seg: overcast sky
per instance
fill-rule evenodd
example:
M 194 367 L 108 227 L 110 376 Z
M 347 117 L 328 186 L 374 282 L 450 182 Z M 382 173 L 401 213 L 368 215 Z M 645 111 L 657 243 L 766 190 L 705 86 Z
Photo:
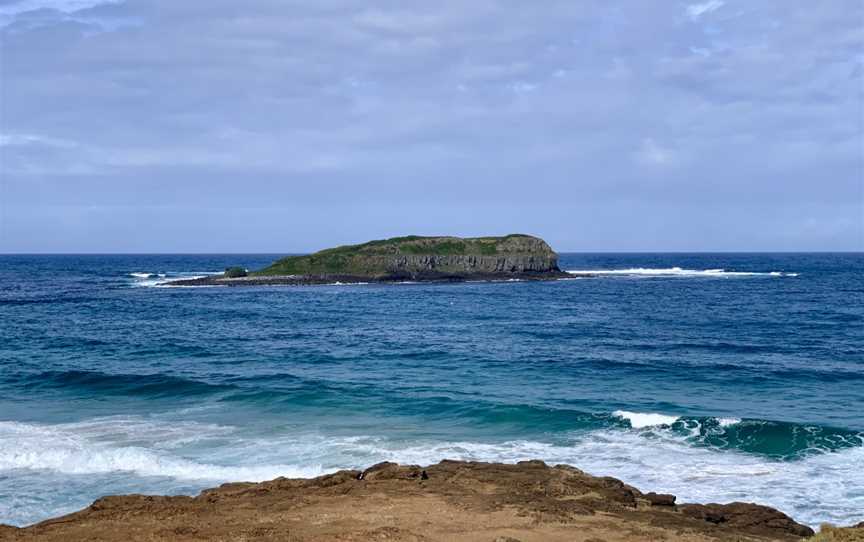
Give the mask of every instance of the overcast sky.
M 679 250 L 864 250 L 864 3 L 857 0 L 558 1 L 494 0 L 353 1 L 325 0 L 0 0 L 2 116 L 0 120 L 0 252 L 292 252 L 403 234 L 483 235 L 522 232 L 543 236 L 559 251 Z

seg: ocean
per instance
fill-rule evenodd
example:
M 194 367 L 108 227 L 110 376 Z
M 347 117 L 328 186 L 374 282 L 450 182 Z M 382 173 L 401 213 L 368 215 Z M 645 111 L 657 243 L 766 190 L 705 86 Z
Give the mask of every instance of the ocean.
M 801 522 L 848 524 L 864 520 L 864 254 L 561 254 L 561 269 L 595 272 L 596 276 L 541 282 L 305 286 L 301 287 L 187 288 L 165 286 L 170 279 L 217 272 L 228 266 L 263 267 L 278 255 L 0 255 L 0 523 L 25 525 L 79 509 L 102 495 L 123 493 L 192 494 L 222 482 L 310 476 L 384 461 L 427 464 L 446 458 L 512 462 L 529 458 L 573 465 L 592 474 L 614 476 L 643 490 L 677 494 L 680 502 L 755 502 L 776 507 Z

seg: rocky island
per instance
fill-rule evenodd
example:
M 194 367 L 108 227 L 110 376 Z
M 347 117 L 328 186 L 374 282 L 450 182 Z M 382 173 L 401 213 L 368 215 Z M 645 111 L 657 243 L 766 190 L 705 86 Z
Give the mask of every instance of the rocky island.
M 248 272 L 241 268 L 230 268 L 222 275 L 169 282 L 173 286 L 223 285 L 228 286 L 288 284 L 292 285 L 315 284 L 417 281 L 517 280 L 536 280 L 562 278 L 568 275 L 559 269 L 557 255 L 544 240 L 520 233 L 499 237 L 464 238 L 445 236 L 432 237 L 416 236 L 399 237 L 327 249 L 308 255 L 286 257 L 259 271 Z
M 526 461 L 514 465 L 455 461 L 445 461 L 428 467 L 382 463 L 363 470 L 346 470 L 312 479 L 278 479 L 260 483 L 230 483 L 203 492 L 196 497 L 128 495 L 101 498 L 82 511 L 21 529 L 0 525 L 0 540 L 21 541 L 230 541 L 364 541 L 368 540 L 498 542 L 569 541 L 596 542 L 647 541 L 688 541 L 717 542 L 798 541 L 812 536 L 814 531 L 772 508 L 748 503 L 714 504 L 680 504 L 673 495 L 646 493 L 611 477 L 595 477 L 568 465 L 549 466 L 540 461 Z M 831 538 L 814 537 L 813 541 L 860 540 L 861 528 L 831 531 Z

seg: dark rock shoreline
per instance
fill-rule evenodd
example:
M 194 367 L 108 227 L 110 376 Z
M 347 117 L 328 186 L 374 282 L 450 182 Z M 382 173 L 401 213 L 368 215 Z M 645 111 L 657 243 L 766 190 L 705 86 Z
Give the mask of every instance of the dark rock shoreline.
M 254 275 L 230 278 L 220 275 L 188 279 L 167 281 L 161 286 L 226 286 L 230 287 L 286 285 L 291 286 L 341 284 L 393 284 L 411 282 L 438 283 L 471 282 L 537 281 L 573 278 L 570 274 L 560 271 L 549 271 L 547 272 L 498 273 L 475 273 L 461 274 L 429 272 L 425 273 L 395 273 L 376 277 L 337 274 L 315 275 Z

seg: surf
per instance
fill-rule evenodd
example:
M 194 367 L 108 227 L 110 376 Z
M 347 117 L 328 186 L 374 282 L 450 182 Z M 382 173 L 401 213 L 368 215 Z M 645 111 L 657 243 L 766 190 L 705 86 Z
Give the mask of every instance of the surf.
M 642 268 L 602 269 L 571 269 L 566 272 L 574 276 L 608 276 L 631 277 L 687 277 L 710 278 L 749 277 L 798 277 L 800 273 L 780 271 L 755 272 L 751 271 L 728 271 L 724 269 L 688 269 L 675 266 L 666 268 Z
M 858 517 L 864 498 L 856 489 L 864 485 L 864 450 L 861 446 L 784 461 L 739 451 L 695 446 L 686 434 L 671 429 L 681 418 L 628 412 L 622 419 L 635 421 L 640 427 L 610 427 L 564 433 L 554 440 L 517 439 L 501 441 L 402 439 L 369 435 L 328 435 L 316 432 L 249 434 L 240 426 L 132 416 L 100 418 L 84 422 L 57 424 L 0 422 L 0 472 L 5 476 L 27 476 L 26 472 L 53 472 L 53 476 L 112 476 L 120 472 L 133 477 L 142 491 L 166 477 L 201 488 L 227 481 L 263 481 L 281 476 L 310 477 L 347 468 L 362 468 L 381 461 L 426 465 L 447 459 L 513 463 L 537 458 L 552 464 L 568 464 L 597 475 L 611 475 L 645 490 L 677 494 L 681 502 L 725 502 L 739 500 L 743 493 L 754 501 L 777 508 L 813 526 L 822 520 L 848 523 Z M 713 418 L 714 426 L 729 427 L 743 423 Z M 821 492 L 818 501 L 808 497 L 814 488 Z

